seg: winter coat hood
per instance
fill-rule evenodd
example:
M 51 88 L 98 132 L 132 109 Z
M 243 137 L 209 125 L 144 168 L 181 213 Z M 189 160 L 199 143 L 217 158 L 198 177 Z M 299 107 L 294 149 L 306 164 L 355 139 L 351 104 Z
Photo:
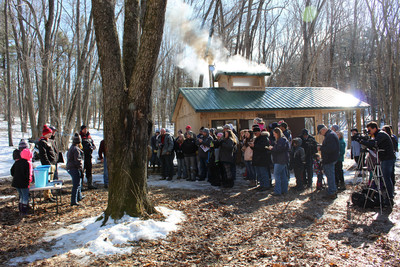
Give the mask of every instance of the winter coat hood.
M 32 159 L 32 154 L 31 150 L 30 150 L 26 148 L 27 149 L 23 149 L 20 154 L 21 158 L 27 160 L 27 161 L 31 161 Z

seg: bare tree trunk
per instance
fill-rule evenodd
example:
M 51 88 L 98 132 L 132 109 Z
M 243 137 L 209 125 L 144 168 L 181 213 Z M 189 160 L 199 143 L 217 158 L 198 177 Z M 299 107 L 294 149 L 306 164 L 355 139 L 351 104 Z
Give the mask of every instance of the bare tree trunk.
M 48 117 L 48 93 L 49 95 L 48 88 L 48 78 L 52 76 L 49 75 L 49 66 L 51 55 L 50 56 L 51 48 L 51 36 L 54 18 L 54 0 L 49 0 L 48 11 L 48 15 L 45 25 L 45 30 L 44 47 L 42 47 L 43 51 L 41 51 L 42 67 L 42 73 L 41 80 L 42 78 L 41 87 L 41 92 L 39 100 L 39 106 L 37 130 L 40 132 L 43 126 L 47 121 Z
M 13 146 L 12 133 L 12 120 L 11 115 L 12 111 L 11 98 L 11 84 L 10 79 L 11 81 L 10 72 L 10 67 L 9 50 L 8 29 L 8 0 L 4 0 L 4 12 L 5 34 L 5 38 L 6 66 L 7 89 L 7 108 L 8 134 L 9 146 L 11 147 Z
M 20 28 L 19 29 L 21 36 L 22 48 L 20 47 L 16 28 L 13 21 L 13 30 L 14 38 L 17 49 L 18 59 L 20 63 L 26 94 L 26 101 L 29 117 L 30 124 L 32 133 L 32 137 L 36 138 L 40 136 L 36 126 L 36 119 L 34 105 L 33 88 L 31 83 L 30 72 L 28 65 L 28 46 L 26 34 L 22 16 L 22 5 L 21 0 L 18 0 L 18 4 L 17 8 L 18 12 L 18 20 Z
M 108 165 L 110 181 L 108 204 L 104 222 L 110 217 L 114 219 L 120 218 L 125 214 L 132 216 L 141 216 L 147 213 L 156 212 L 147 197 L 147 148 L 152 126 L 151 117 L 151 87 L 163 32 L 166 1 L 160 0 L 148 0 L 146 4 L 146 12 L 137 57 L 122 60 L 114 16 L 115 2 L 104 0 L 92 0 L 95 30 L 103 84 L 104 114 L 104 132 L 107 149 Z M 136 6 L 132 1 L 126 0 L 125 12 L 132 12 L 131 8 Z M 124 40 L 124 47 L 130 47 L 136 40 Z M 122 65 L 121 61 L 128 64 L 135 62 L 133 68 L 128 68 Z M 130 87 L 126 87 L 126 76 L 130 77 Z M 124 29 L 130 31 L 131 24 L 125 24 Z M 123 73 L 126 69 L 131 69 L 132 73 Z M 124 57 L 128 55 L 124 52 Z

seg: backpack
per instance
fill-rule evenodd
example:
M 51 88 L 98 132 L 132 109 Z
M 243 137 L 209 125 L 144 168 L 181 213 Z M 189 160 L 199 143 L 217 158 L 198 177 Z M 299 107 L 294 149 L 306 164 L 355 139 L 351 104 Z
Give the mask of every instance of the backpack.
M 358 207 L 365 208 L 370 208 L 379 207 L 380 205 L 379 193 L 377 190 L 370 188 L 366 188 L 359 192 L 354 192 L 351 197 L 353 205 Z

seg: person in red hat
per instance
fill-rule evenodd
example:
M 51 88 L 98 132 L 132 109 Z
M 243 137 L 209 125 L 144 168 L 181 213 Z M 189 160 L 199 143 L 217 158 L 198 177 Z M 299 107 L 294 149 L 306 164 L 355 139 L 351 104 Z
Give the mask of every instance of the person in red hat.
M 192 127 L 189 125 L 187 125 L 185 129 L 186 129 L 186 131 L 184 135 L 185 136 L 189 133 L 190 133 L 195 141 L 197 138 L 195 133 L 193 132 L 192 131 Z
M 42 132 L 42 136 L 39 140 L 38 144 L 39 152 L 39 157 L 42 165 L 50 165 L 51 167 L 51 171 L 50 180 L 53 180 L 53 176 L 56 168 L 57 160 L 57 154 L 52 143 L 50 139 L 53 133 L 51 129 L 46 125 L 44 125 L 43 128 Z M 44 199 L 47 201 L 51 202 L 55 202 L 55 200 L 52 195 L 51 190 L 47 190 L 45 191 L 44 192 Z

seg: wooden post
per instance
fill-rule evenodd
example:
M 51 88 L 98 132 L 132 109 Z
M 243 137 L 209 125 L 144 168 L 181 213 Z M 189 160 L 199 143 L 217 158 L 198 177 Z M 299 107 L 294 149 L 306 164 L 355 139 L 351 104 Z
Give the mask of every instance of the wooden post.
M 363 131 L 362 130 L 361 119 L 361 111 L 360 109 L 356 109 L 356 126 L 359 132 Z

